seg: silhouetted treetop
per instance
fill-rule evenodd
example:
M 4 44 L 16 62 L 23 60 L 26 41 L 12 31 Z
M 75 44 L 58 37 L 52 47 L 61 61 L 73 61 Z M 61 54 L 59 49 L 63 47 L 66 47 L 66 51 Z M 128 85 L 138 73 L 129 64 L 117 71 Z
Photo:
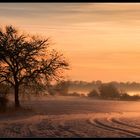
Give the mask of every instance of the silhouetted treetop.
M 47 84 L 47 82 L 53 79 L 57 80 L 62 77 L 62 70 L 64 69 L 68 69 L 69 64 L 67 63 L 62 54 L 59 53 L 53 49 L 49 49 L 50 44 L 49 39 L 50 38 L 44 39 L 43 39 L 38 36 L 32 36 L 23 34 L 19 34 L 18 30 L 12 26 L 6 26 L 5 29 L 0 28 L 0 82 L 5 82 L 9 83 L 14 87 L 15 91 L 15 95 L 17 95 L 18 94 L 19 86 L 23 84 L 29 85 L 32 83 L 36 83 Z M 18 102 L 16 98 L 15 100 Z M 18 107 L 19 103 L 17 103 Z

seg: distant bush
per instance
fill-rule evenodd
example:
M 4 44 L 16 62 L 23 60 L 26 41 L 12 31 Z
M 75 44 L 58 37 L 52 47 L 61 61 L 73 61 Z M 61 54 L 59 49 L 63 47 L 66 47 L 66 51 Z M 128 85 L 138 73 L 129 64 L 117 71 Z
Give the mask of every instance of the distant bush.
M 120 99 L 121 100 L 135 100 L 133 101 L 138 100 L 140 99 L 140 96 L 138 95 L 134 95 L 132 96 L 128 95 L 130 94 L 125 93 L 121 94 Z
M 89 92 L 87 96 L 89 97 L 93 97 L 98 98 L 100 96 L 98 91 L 94 89 L 93 90 Z
M 120 99 L 123 100 L 129 100 L 130 99 L 130 95 L 126 94 L 128 93 L 124 93 L 120 95 Z
M 7 93 L 8 95 L 9 90 L 9 86 L 4 84 L 0 84 L 0 111 L 4 111 L 6 109 L 8 102 Z
M 49 85 L 47 88 L 48 95 L 49 94 L 54 96 L 56 93 L 55 87 L 53 85 Z
M 85 97 L 86 95 L 82 93 L 80 95 L 81 97 Z
M 135 95 L 131 96 L 131 99 L 134 100 L 139 100 L 140 98 L 140 96 L 138 95 Z
M 74 93 L 70 93 L 67 95 L 72 96 L 80 96 L 80 94 L 76 92 L 72 92 Z
M 109 83 L 110 84 L 101 84 L 100 88 L 99 86 L 100 97 L 106 99 L 118 99 L 120 96 L 120 92 L 119 91 L 113 84 Z
M 57 83 L 54 87 L 54 92 L 55 90 L 54 94 L 59 95 L 67 96 L 68 94 L 69 82 L 65 81 L 61 81 Z
M 6 96 L 2 96 L 4 97 L 0 97 L 0 111 L 3 111 L 7 108 L 8 100 Z

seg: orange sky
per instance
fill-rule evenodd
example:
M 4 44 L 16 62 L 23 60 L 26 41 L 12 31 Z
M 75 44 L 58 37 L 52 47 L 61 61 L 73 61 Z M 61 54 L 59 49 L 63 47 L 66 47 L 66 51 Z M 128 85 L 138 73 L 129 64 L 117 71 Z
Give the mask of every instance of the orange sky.
M 70 63 L 72 69 L 67 72 L 67 77 L 71 80 L 83 80 L 87 81 L 100 80 L 107 82 L 110 81 L 133 81 L 140 82 L 140 75 L 139 77 L 140 69 L 140 7 L 140 3 L 0 3 L 0 16 L 1 26 L 11 24 L 28 33 L 39 34 L 47 37 L 49 36 L 55 44 L 52 47 L 64 53 L 64 55 Z

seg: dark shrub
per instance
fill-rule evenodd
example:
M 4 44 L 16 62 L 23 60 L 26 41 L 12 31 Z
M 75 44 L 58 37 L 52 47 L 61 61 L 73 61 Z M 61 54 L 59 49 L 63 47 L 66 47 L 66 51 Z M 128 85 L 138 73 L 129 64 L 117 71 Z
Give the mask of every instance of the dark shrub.
M 65 81 L 61 81 L 57 83 L 54 87 L 55 94 L 60 95 L 67 96 L 68 95 L 69 83 L 70 82 Z
M 80 95 L 81 97 L 85 97 L 86 95 L 82 93 Z
M 7 106 L 8 100 L 7 98 L 3 96 L 4 97 L 0 97 L 0 110 L 5 110 Z
M 6 109 L 8 102 L 7 96 L 9 89 L 9 87 L 8 86 L 4 84 L 0 84 L 0 110 L 3 111 Z
M 126 93 L 122 94 L 121 93 L 120 99 L 123 100 L 135 100 L 133 101 L 138 100 L 140 99 L 140 96 L 139 95 L 135 95 L 131 96 Z
M 120 94 L 118 90 L 113 84 L 109 83 L 110 84 L 102 84 L 99 88 L 99 90 L 101 98 L 108 99 L 118 99 L 120 96 Z
M 131 96 L 131 99 L 134 100 L 139 100 L 140 98 L 140 96 L 138 95 L 135 95 Z
M 76 92 L 72 92 L 74 93 L 70 93 L 67 95 L 72 96 L 80 96 L 80 94 Z
M 95 97 L 95 98 L 99 97 L 99 94 L 97 90 L 94 89 L 88 93 L 88 97 Z
M 120 99 L 123 100 L 130 100 L 131 96 L 126 93 L 122 93 L 124 94 L 121 94 Z

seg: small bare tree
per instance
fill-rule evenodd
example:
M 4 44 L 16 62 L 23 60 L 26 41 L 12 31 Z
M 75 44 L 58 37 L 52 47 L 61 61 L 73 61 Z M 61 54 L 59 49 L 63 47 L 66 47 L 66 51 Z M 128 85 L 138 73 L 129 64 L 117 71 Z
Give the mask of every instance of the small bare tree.
M 0 83 L 4 82 L 7 83 L 12 84 L 10 85 L 14 88 L 15 102 L 15 107 L 20 107 L 19 96 L 19 89 L 21 85 L 26 85 L 28 86 L 34 83 L 44 84 L 45 85 L 49 81 L 53 79 L 57 80 L 57 79 L 61 78 L 62 70 L 64 69 L 68 69 L 68 64 L 64 58 L 63 55 L 54 50 L 50 50 L 49 47 L 50 46 L 49 39 L 41 39 L 37 36 L 33 36 L 22 34 L 12 26 L 6 26 L 5 29 L 0 28 Z

